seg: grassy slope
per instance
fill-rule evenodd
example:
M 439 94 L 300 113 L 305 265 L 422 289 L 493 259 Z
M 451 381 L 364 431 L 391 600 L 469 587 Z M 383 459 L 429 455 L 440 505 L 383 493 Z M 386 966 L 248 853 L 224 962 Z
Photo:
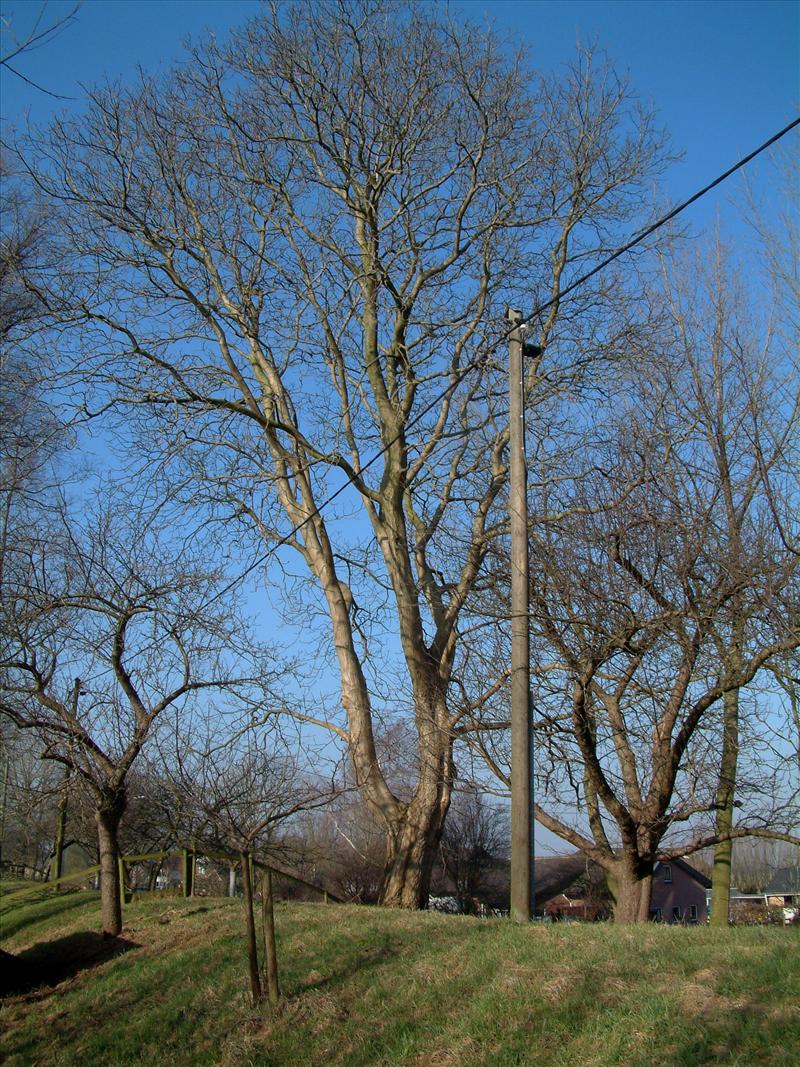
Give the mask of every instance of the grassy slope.
M 60 1064 L 171 1065 L 370 1065 L 415 1064 L 420 1067 L 529 1064 L 576 1065 L 729 1064 L 796 1067 L 800 1062 L 800 937 L 797 930 L 757 928 L 720 931 L 647 926 L 640 929 L 568 925 L 516 928 L 506 922 L 318 904 L 279 905 L 277 916 L 283 987 L 289 999 L 275 1019 L 253 1012 L 247 1005 L 240 902 L 155 898 L 126 908 L 124 937 L 139 947 L 77 974 L 58 985 L 7 999 L 0 1013 L 0 1055 L 9 1065 Z M 91 893 L 76 893 L 25 904 L 6 893 L 0 911 L 4 949 L 32 959 L 74 943 L 80 931 L 98 929 L 99 903 Z

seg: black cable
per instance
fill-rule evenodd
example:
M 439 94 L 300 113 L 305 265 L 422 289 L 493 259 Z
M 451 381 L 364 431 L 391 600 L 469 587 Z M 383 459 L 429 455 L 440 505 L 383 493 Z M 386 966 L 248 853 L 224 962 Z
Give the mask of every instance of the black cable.
M 734 165 L 651 225 L 640 232 L 594 267 L 561 290 L 503 333 L 498 343 L 508 338 L 513 331 L 535 318 L 571 293 L 621 256 L 635 247 L 750 162 L 800 124 L 800 117 L 794 120 Z M 408 430 L 412 428 L 461 384 L 468 374 L 482 363 L 482 357 L 467 364 L 449 385 L 405 424 L 402 432 L 390 440 L 362 466 L 353 472 L 358 478 L 389 450 Z M 222 596 L 283 547 L 315 517 L 352 485 L 350 478 L 312 510 L 306 518 L 270 547 L 265 553 L 246 568 L 244 572 L 222 589 L 212 600 Z
M 618 249 L 599 264 L 566 287 L 548 301 L 537 308 L 528 316 L 523 319 L 523 324 L 535 317 L 581 285 L 622 255 L 633 248 L 646 238 L 655 232 L 759 155 L 800 124 L 800 117 L 790 123 L 760 146 L 693 195 L 650 226 L 636 235 L 627 243 Z

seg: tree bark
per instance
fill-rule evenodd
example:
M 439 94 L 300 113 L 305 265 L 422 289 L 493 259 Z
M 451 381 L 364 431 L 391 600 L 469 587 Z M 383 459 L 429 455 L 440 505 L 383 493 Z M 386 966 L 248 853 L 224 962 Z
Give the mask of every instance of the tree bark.
M 433 865 L 443 826 L 443 819 L 439 819 L 435 811 L 430 809 L 402 821 L 395 835 L 389 834 L 386 867 L 378 902 L 381 906 L 419 909 L 427 906 Z
M 609 877 L 609 883 L 614 899 L 614 924 L 630 924 L 646 922 L 649 917 L 652 883 L 652 864 L 645 865 L 640 861 L 635 862 L 623 862 Z
M 118 863 L 119 856 L 118 835 L 119 827 L 124 809 L 124 799 L 114 798 L 100 805 L 95 813 L 100 859 L 100 882 L 102 930 L 104 936 L 118 936 L 122 930 L 122 903 L 120 889 Z
M 721 837 L 732 830 L 738 755 L 739 713 L 739 689 L 734 689 L 724 694 L 723 739 L 719 781 L 716 798 L 717 810 L 715 831 Z M 721 840 L 715 845 L 712 878 L 712 892 L 710 925 L 717 927 L 727 927 L 729 921 L 732 857 L 733 853 L 733 840 Z
M 397 820 L 388 827 L 386 866 L 378 903 L 384 906 L 417 909 L 427 907 L 431 878 L 451 797 L 454 772 L 452 752 L 452 736 L 446 717 L 446 708 L 443 701 L 417 716 L 420 738 L 420 762 L 418 783 L 413 798 L 405 805 L 400 805 Z
M 51 880 L 57 883 L 63 873 L 63 858 L 66 834 L 68 790 L 70 775 L 70 769 L 66 767 L 59 800 L 53 859 L 51 864 L 50 873 Z
M 157 885 L 158 879 L 163 867 L 163 860 L 159 860 L 157 863 L 151 864 L 148 880 L 148 891 L 151 892 L 155 891 Z

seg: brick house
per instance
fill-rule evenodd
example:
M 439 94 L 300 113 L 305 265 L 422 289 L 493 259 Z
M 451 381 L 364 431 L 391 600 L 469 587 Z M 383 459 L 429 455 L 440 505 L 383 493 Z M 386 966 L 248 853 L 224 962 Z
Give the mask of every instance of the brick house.
M 650 914 L 651 920 L 671 924 L 693 925 L 706 923 L 708 915 L 705 891 L 711 887 L 711 881 L 685 861 L 680 859 L 675 859 L 668 862 L 660 862 L 656 864 L 653 874 Z

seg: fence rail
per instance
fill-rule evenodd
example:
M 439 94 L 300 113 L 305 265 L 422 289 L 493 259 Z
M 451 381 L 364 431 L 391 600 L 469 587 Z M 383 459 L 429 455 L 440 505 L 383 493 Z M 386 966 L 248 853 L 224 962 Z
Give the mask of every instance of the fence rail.
M 132 855 L 119 855 L 118 860 L 118 873 L 121 895 L 124 902 L 129 891 L 126 879 L 127 868 L 137 863 L 174 858 L 181 859 L 183 864 L 182 884 L 184 897 L 193 897 L 197 860 L 205 859 L 224 864 L 233 869 L 241 867 L 242 859 L 240 855 L 196 850 L 187 848 Z M 100 864 L 76 872 L 6 893 L 5 902 L 21 902 L 24 898 L 59 888 L 65 884 L 82 881 L 99 873 Z M 345 903 L 342 899 L 327 887 L 311 881 L 281 865 L 266 862 L 251 856 L 252 866 L 265 871 L 270 870 L 273 875 L 287 880 L 319 894 L 325 902 Z

